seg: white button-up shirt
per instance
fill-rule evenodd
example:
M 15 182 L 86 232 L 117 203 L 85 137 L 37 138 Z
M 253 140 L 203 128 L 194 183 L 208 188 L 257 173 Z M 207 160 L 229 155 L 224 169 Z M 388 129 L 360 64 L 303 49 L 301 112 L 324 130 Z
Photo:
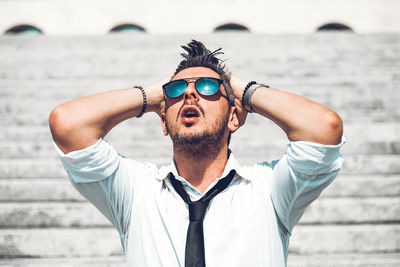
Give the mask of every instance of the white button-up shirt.
M 204 234 L 206 267 L 228 266 L 233 267 L 253 266 L 277 267 L 286 265 L 290 233 L 302 215 L 305 209 L 337 175 L 344 160 L 338 151 L 342 144 L 329 146 L 302 141 L 290 143 L 283 157 L 278 161 L 264 162 L 248 167 L 240 166 L 231 153 L 222 176 L 209 186 L 204 194 L 216 184 L 218 180 L 226 176 L 233 168 L 237 173 L 228 188 L 213 198 L 210 203 L 204 219 Z M 128 266 L 148 267 L 171 267 L 184 266 L 186 237 L 189 220 L 187 205 L 175 191 L 167 175 L 172 172 L 177 179 L 183 182 L 185 189 L 193 201 L 202 197 L 201 193 L 183 178 L 179 176 L 173 161 L 169 165 L 159 168 L 153 164 L 140 162 L 120 156 L 110 144 L 101 138 L 97 143 L 85 149 L 65 154 L 56 146 L 58 153 L 71 181 L 78 191 L 99 209 L 112 223 L 119 232 Z

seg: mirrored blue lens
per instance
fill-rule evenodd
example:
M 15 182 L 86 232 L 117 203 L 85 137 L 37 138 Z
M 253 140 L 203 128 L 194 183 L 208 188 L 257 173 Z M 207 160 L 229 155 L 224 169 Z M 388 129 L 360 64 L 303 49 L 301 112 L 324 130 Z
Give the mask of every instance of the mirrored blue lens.
M 201 78 L 197 80 L 195 84 L 197 92 L 202 95 L 209 96 L 215 94 L 219 89 L 219 81 L 217 80 L 212 79 L 208 78 Z
M 200 95 L 206 96 L 210 96 L 213 95 L 219 91 L 219 86 L 222 81 L 218 79 L 210 78 L 197 78 L 199 79 L 195 81 L 195 87 L 197 91 Z M 184 80 L 178 80 L 165 84 L 163 87 L 168 98 L 176 98 L 182 96 L 188 86 L 188 82 Z
M 183 80 L 177 80 L 166 85 L 164 89 L 167 96 L 171 98 L 175 98 L 181 96 L 184 92 L 187 87 L 187 82 Z

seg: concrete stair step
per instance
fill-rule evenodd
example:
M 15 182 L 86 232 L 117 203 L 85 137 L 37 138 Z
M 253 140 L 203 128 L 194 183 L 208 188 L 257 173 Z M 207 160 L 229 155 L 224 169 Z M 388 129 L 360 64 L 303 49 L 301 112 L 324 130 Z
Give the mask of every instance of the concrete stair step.
M 19 54 L 12 63 L 4 62 L 0 66 L 0 74 L 6 79 L 17 79 L 30 80 L 47 79 L 51 80 L 58 79 L 83 79 L 104 77 L 117 78 L 132 77 L 132 73 L 143 75 L 143 68 L 141 72 L 134 63 L 145 63 L 146 60 L 166 64 L 162 67 L 154 66 L 154 74 L 173 72 L 180 60 L 178 53 L 181 52 L 178 47 L 169 46 L 166 50 L 145 50 L 141 47 L 133 47 L 129 50 L 116 53 L 112 51 L 105 51 L 92 53 L 71 51 L 67 56 L 71 58 L 65 60 L 62 65 L 47 57 L 61 57 L 61 53 L 51 53 L 39 49 L 35 50 L 37 55 L 28 54 L 18 51 Z M 336 82 L 340 79 L 342 81 L 354 81 L 363 80 L 369 82 L 384 78 L 393 78 L 389 75 L 395 72 L 399 60 L 385 64 L 384 62 L 378 62 L 381 56 L 377 53 L 364 60 L 356 49 L 347 51 L 355 54 L 356 58 L 349 59 L 344 57 L 342 62 L 333 62 L 324 55 L 320 54 L 308 57 L 304 50 L 299 50 L 296 55 L 276 56 L 270 51 L 258 51 L 263 54 L 256 55 L 255 51 L 243 53 L 230 54 L 231 50 L 222 45 L 229 60 L 228 67 L 235 69 L 244 68 L 246 63 L 252 65 L 252 70 L 258 77 L 262 72 L 264 77 L 275 80 L 290 81 L 285 75 L 303 81 L 322 81 L 321 77 L 327 78 L 329 81 Z M 315 47 L 307 47 L 309 51 L 317 52 Z M 334 47 L 334 53 L 339 53 L 340 47 Z M 120 49 L 115 45 L 110 45 L 109 49 Z M 355 68 L 351 65 L 358 61 L 359 67 Z M 391 50 L 390 46 L 382 48 Z M 24 59 L 18 58 L 25 55 Z M 287 47 L 281 50 L 291 49 Z M 250 59 L 253 55 L 256 59 Z M 148 63 L 142 65 L 147 67 Z M 42 65 L 40 69 L 36 67 Z
M 145 73 L 143 68 L 153 68 L 152 76 L 159 75 L 163 77 L 173 72 L 181 59 L 178 54 L 182 51 L 176 46 L 164 51 L 146 51 L 141 48 L 133 48 L 125 53 L 115 54 L 111 51 L 103 51 L 108 55 L 102 55 L 98 53 L 90 54 L 86 53 L 80 55 L 73 51 L 68 55 L 72 58 L 65 60 L 62 65 L 51 61 L 47 56 L 60 57 L 60 54 L 44 55 L 46 51 L 36 50 L 37 55 L 25 54 L 25 62 L 16 57 L 12 64 L 2 63 L 0 67 L 0 75 L 7 80 L 19 80 L 26 81 L 30 80 L 95 79 L 105 77 L 112 79 L 125 79 L 129 77 L 149 77 L 150 73 Z M 228 68 L 245 72 L 246 64 L 251 64 L 251 77 L 268 79 L 270 81 L 282 83 L 291 82 L 295 79 L 302 83 L 312 81 L 337 83 L 338 81 L 349 82 L 359 81 L 372 82 L 382 81 L 383 78 L 393 79 L 393 75 L 398 69 L 398 61 L 388 63 L 378 62 L 380 55 L 376 54 L 371 56 L 370 60 L 363 60 L 359 54 L 357 59 L 343 59 L 343 62 L 331 62 L 324 55 L 320 54 L 309 57 L 303 54 L 304 50 L 299 51 L 298 55 L 289 55 L 280 58 L 272 56 L 272 51 L 263 51 L 258 55 L 253 52 L 245 52 L 241 51 L 235 55 L 230 53 L 229 49 L 224 49 L 229 60 Z M 349 53 L 358 54 L 356 50 L 349 50 Z M 150 60 L 158 63 L 148 66 Z M 356 69 L 351 65 L 356 63 L 360 63 Z M 309 51 L 317 51 L 312 47 L 308 47 Z M 120 49 L 115 46 L 110 46 L 110 49 Z M 313 57 L 319 57 L 317 61 L 313 61 Z M 18 50 L 10 53 L 20 53 Z M 341 49 L 337 47 L 335 53 Z M 164 64 L 164 66 L 155 66 L 159 64 Z M 326 60 L 324 63 L 318 60 Z M 381 49 L 392 49 L 385 47 Z
M 393 142 L 400 139 L 400 126 L 398 122 L 374 122 L 366 123 L 352 122 L 344 123 L 344 134 L 350 143 L 359 142 L 363 140 L 372 142 L 389 141 Z M 146 114 L 142 119 L 138 120 L 133 119 L 126 121 L 119 125 L 110 132 L 107 137 L 114 136 L 113 143 L 119 141 L 120 143 L 133 141 L 137 138 L 145 138 L 152 134 L 151 138 L 161 135 L 156 131 L 161 129 L 158 118 L 159 117 Z M 48 142 L 52 139 L 48 125 L 44 126 L 15 125 L 11 125 L 1 130 L 0 135 L 0 142 L 37 142 L 41 141 Z M 250 114 L 247 119 L 245 126 L 232 136 L 232 138 L 239 136 L 251 134 L 253 138 L 247 142 L 251 144 L 261 138 L 267 137 L 274 142 L 281 139 L 287 139 L 282 130 L 269 121 L 256 115 Z M 254 131 L 254 128 L 260 128 L 260 131 Z
M 108 227 L 113 226 L 108 221 L 94 206 L 89 203 L 73 203 L 65 202 L 59 203 L 36 202 L 32 203 L 0 203 L 0 228 L 27 228 L 60 227 L 64 228 L 67 227 Z
M 36 141 L 4 142 L 0 141 L 0 159 L 50 159 L 54 159 L 58 158 L 55 148 L 51 139 L 44 141 Z M 172 152 L 172 148 L 168 143 L 170 140 L 159 135 L 160 140 L 154 139 L 150 139 L 150 137 L 129 141 L 125 140 L 118 144 L 124 148 L 122 153 L 125 155 L 124 151 L 136 151 L 143 156 L 150 156 L 156 153 L 161 157 L 169 157 Z M 396 148 L 395 144 L 382 144 L 383 147 L 392 147 Z M 278 151 L 282 150 L 281 146 Z M 152 140 L 151 143 L 147 141 Z
M 271 79 L 271 75 L 263 73 L 263 77 L 258 77 L 258 80 L 268 84 L 274 88 L 302 95 L 306 97 L 338 108 L 355 109 L 364 109 L 371 108 L 375 109 L 389 107 L 395 108 L 394 101 L 399 98 L 399 93 L 397 89 L 400 83 L 400 79 L 396 80 L 392 77 L 385 77 L 389 71 L 389 75 L 393 76 L 400 71 L 400 68 L 391 67 L 393 74 L 388 70 L 385 69 L 382 74 L 371 80 L 370 75 L 366 74 L 366 77 L 354 78 L 350 81 L 342 80 L 342 73 L 335 77 L 323 76 L 316 78 L 306 77 L 302 79 L 285 74 L 285 79 Z M 115 89 L 131 88 L 135 84 L 145 85 L 157 82 L 157 74 L 150 77 L 130 75 L 119 77 L 111 77 L 107 76 L 101 77 L 70 78 L 27 80 L 22 78 L 18 80 L 12 79 L 0 79 L 0 97 L 3 99 L 1 111 L 17 111 L 23 109 L 22 103 L 29 101 L 29 99 L 46 104 L 44 107 L 38 107 L 38 104 L 26 108 L 37 110 L 39 108 L 42 110 L 47 106 L 55 105 L 76 98 L 87 95 Z M 7 105 L 6 99 L 15 99 L 14 105 Z M 251 74 L 252 79 L 257 79 Z M 296 66 L 296 68 L 302 68 L 302 66 Z M 168 74 L 163 74 L 162 78 Z
M 100 212 L 99 212 L 89 203 L 79 203 L 63 202 L 59 203 L 37 202 L 32 203 L 0 203 L 0 228 L 23 228 L 58 227 L 99 227 L 112 226 Z M 384 224 L 400 222 L 400 197 L 395 198 L 327 198 L 319 199 L 309 207 L 300 222 L 302 224 L 362 224 L 371 223 L 375 224 L 380 223 Z M 351 212 L 348 211 L 351 206 Z M 81 214 L 85 214 L 84 218 Z
M 51 140 L 46 141 L 8 142 L 0 141 L 0 159 L 56 159 L 57 155 Z M 136 158 L 141 157 L 150 157 L 156 153 L 161 157 L 170 157 L 172 149 L 168 139 L 160 136 L 151 140 L 153 141 L 149 142 L 150 138 L 140 138 L 130 141 L 125 140 L 118 142 L 113 142 L 114 147 L 121 147 L 117 150 L 123 155 Z M 234 153 L 243 157 L 251 157 L 268 158 L 272 157 L 277 158 L 285 152 L 287 141 L 283 139 L 274 141 L 270 139 L 259 140 L 258 144 L 254 140 L 248 143 L 243 144 L 248 138 L 235 137 L 232 141 L 231 149 Z M 400 139 L 397 141 L 366 141 L 360 140 L 354 143 L 350 141 L 343 147 L 342 154 L 346 157 L 350 155 L 369 155 L 376 154 L 385 155 L 400 154 Z M 264 151 L 259 147 L 265 147 Z
M 56 179 L 54 178 L 30 178 L 8 179 L 0 179 L 0 202 L 28 202 L 32 201 L 57 202 L 63 201 L 78 202 L 86 201 L 73 187 L 67 178 Z M 343 197 L 366 198 L 370 197 L 373 198 L 396 197 L 400 196 L 400 175 L 348 175 L 340 174 L 332 184 L 322 192 L 321 198 L 339 198 Z
M 299 225 L 295 227 L 291 237 L 289 250 L 296 254 L 337 253 L 347 253 L 351 252 L 366 253 L 398 253 L 400 249 L 400 245 L 398 239 L 400 232 L 400 224 L 387 224 L 385 225 L 323 225 L 319 226 L 313 225 Z
M 101 227 L 112 226 L 100 212 L 99 212 L 89 203 L 79 203 L 63 202 L 59 203 L 37 202 L 31 203 L 0 203 L 0 228 L 31 228 L 54 227 Z M 400 222 L 400 197 L 395 198 L 364 198 L 360 199 L 348 198 L 326 198 L 318 200 L 310 206 L 301 220 L 301 224 L 362 224 L 371 223 L 375 224 L 379 223 L 383 224 Z M 351 207 L 351 212 L 348 211 Z
M 400 253 L 383 253 L 381 254 L 341 254 L 333 255 L 329 254 L 323 255 L 297 255 L 289 254 L 288 261 L 288 267 L 396 267 L 400 266 Z
M 323 255 L 299 255 L 289 254 L 288 261 L 288 267 L 398 267 L 400 264 L 400 254 L 396 253 L 372 254 L 363 254 L 345 254 Z M 93 266 L 100 267 L 126 267 L 125 259 L 124 256 L 120 256 L 98 257 L 60 258 L 48 258 L 12 259 L 8 258 L 4 259 L 0 262 L 0 266 L 5 267 L 48 267 L 52 266 L 65 267 L 89 267 Z
M 361 122 L 365 123 L 378 122 L 397 122 L 400 117 L 400 109 L 397 104 L 399 102 L 400 98 L 392 94 L 388 93 L 386 97 L 391 99 L 387 100 L 372 96 L 370 99 L 364 99 L 360 98 L 356 100 L 334 100 L 339 98 L 336 95 L 324 97 L 315 96 L 305 93 L 301 94 L 307 96 L 336 110 L 342 117 L 345 123 L 345 127 L 349 123 L 357 123 Z M 52 100 L 38 101 L 38 106 L 29 108 L 30 104 L 20 106 L 15 104 L 19 100 L 7 99 L 8 104 L 4 104 L 2 108 L 0 108 L 0 124 L 8 127 L 13 126 L 37 126 L 41 125 L 46 126 L 48 122 L 48 118 L 51 111 L 55 106 L 76 97 L 72 97 L 58 101 Z M 12 105 L 8 103 L 14 103 Z
M 124 256 L 120 255 L 121 256 L 114 256 L 104 257 L 100 256 L 92 257 L 77 257 L 41 258 L 30 258 L 26 259 L 22 258 L 5 258 L 0 261 L 0 266 L 3 267 L 48 267 L 52 266 L 63 267 L 121 267 L 127 267 Z
M 66 100 L 69 98 L 82 96 L 88 94 L 93 94 L 107 90 L 129 88 L 136 84 L 148 84 L 157 82 L 157 73 L 142 75 L 139 73 L 135 73 L 124 76 L 101 76 L 94 79 L 90 76 L 90 72 L 86 72 L 87 77 L 76 78 L 72 77 L 59 77 L 56 79 L 45 77 L 38 79 L 18 79 L 3 77 L 0 79 L 1 97 L 13 97 L 16 99 L 25 100 L 29 98 L 40 99 L 51 99 Z M 326 95 L 338 96 L 339 100 L 343 98 L 355 98 L 354 94 L 362 92 L 364 94 L 359 97 L 368 98 L 374 95 L 383 99 L 387 99 L 379 92 L 386 92 L 399 95 L 396 89 L 400 81 L 395 75 L 399 67 L 392 65 L 384 65 L 374 69 L 374 67 L 362 70 L 365 72 L 373 71 L 375 75 L 365 73 L 366 77 L 360 78 L 355 77 L 350 81 L 339 79 L 333 80 L 333 77 L 328 75 L 321 77 L 312 78 L 308 77 L 308 80 L 298 81 L 296 76 L 291 79 L 276 80 L 272 84 L 268 73 L 264 72 L 261 78 L 277 89 L 282 89 L 299 93 L 309 93 L 313 95 Z M 352 68 L 355 66 L 336 66 L 337 70 L 330 69 L 331 75 L 343 76 L 341 68 Z M 313 66 L 318 75 L 319 68 L 326 69 L 326 66 Z M 310 67 L 305 66 L 305 69 L 310 69 Z M 298 68 L 301 65 L 294 65 Z M 169 72 L 166 68 L 165 72 Z
M 400 110 L 376 110 L 372 109 L 368 110 L 337 110 L 334 106 L 330 105 L 330 107 L 337 111 L 342 118 L 345 124 L 350 123 L 362 122 L 367 124 L 368 123 L 389 123 L 398 122 L 400 119 Z M 52 108 L 56 106 L 56 102 L 54 105 L 49 106 L 48 111 L 40 113 L 28 114 L 30 113 L 12 114 L 0 114 L 0 127 L 7 127 L 11 126 L 14 127 L 19 126 L 32 127 L 43 126 L 48 127 L 48 121 L 50 113 Z
M 33 258 L 42 257 L 78 257 L 107 256 L 122 255 L 122 247 L 119 238 L 118 232 L 113 228 L 106 228 L 74 229 L 63 228 L 25 229 L 2 229 L 0 233 L 0 258 L 7 257 L 29 257 Z
M 60 202 L 62 201 L 79 202 L 87 201 L 80 195 L 71 184 L 67 178 L 55 179 L 46 179 L 36 178 L 38 179 L 23 178 L 21 179 L 0 179 L 0 202 L 22 202 L 41 201 Z
M 0 266 L 3 267 L 49 267 L 53 266 L 62 267 L 117 267 L 127 267 L 124 256 L 120 255 L 121 256 L 114 256 L 104 257 L 100 256 L 92 257 L 79 257 L 71 258 L 67 257 L 53 258 L 27 258 L 29 259 L 21 258 L 5 258 L 0 261 Z
M 300 221 L 301 224 L 360 224 L 371 223 L 375 224 L 396 223 L 400 223 L 400 197 L 393 198 L 324 198 L 318 199 L 313 203 L 306 210 L 304 215 Z
M 339 172 L 342 174 L 367 175 L 370 174 L 388 174 L 386 175 L 394 174 L 398 174 L 400 171 L 400 157 L 397 155 L 346 155 L 344 163 L 341 171 Z M 245 158 L 240 158 L 243 164 L 247 164 L 256 163 L 258 159 L 251 157 Z
M 338 110 L 344 110 L 348 109 L 353 110 L 378 110 L 399 110 L 396 104 L 400 98 L 400 93 L 395 88 L 381 88 L 378 92 L 375 87 L 363 84 L 355 84 L 351 86 L 347 86 L 339 85 L 336 87 L 329 84 L 295 84 L 285 84 L 280 86 L 276 85 L 276 88 L 302 95 L 308 98 L 321 103 L 332 106 Z M 76 92 L 67 89 L 65 84 L 63 88 L 54 88 L 48 89 L 46 94 L 43 88 L 36 89 L 43 91 L 40 93 L 31 93 L 23 88 L 20 90 L 27 96 L 23 97 L 17 93 L 18 88 L 13 88 L 12 92 L 5 94 L 6 90 L 0 94 L 0 114 L 17 114 L 23 112 L 47 112 L 49 108 L 75 98 L 94 93 L 93 90 L 86 90 L 82 89 Z M 117 85 L 107 88 L 103 86 L 98 92 L 107 90 L 118 89 Z M 125 84 L 123 88 L 133 87 L 133 83 Z M 69 92 L 62 95 L 58 92 Z M 400 84 L 399 81 L 397 88 Z
M 351 68 L 352 72 L 344 71 L 342 73 L 350 75 L 371 68 L 382 65 L 396 65 L 399 61 L 398 51 L 395 44 L 399 41 L 397 35 L 380 37 L 380 41 L 376 42 L 376 35 L 367 35 L 361 38 L 359 35 L 345 36 L 334 35 L 335 37 L 323 35 L 307 35 L 298 36 L 288 35 L 284 36 L 278 35 L 269 36 L 263 35 L 227 35 L 222 38 L 218 35 L 202 35 L 201 39 L 212 47 L 222 46 L 228 57 L 232 58 L 229 65 L 234 66 L 246 63 L 268 62 L 276 68 L 287 68 L 294 65 L 338 66 L 339 71 L 343 65 L 350 67 L 352 63 L 358 62 L 357 68 Z M 79 77 L 79 71 L 90 72 L 85 66 L 90 65 L 96 66 L 91 72 L 95 74 L 111 64 L 118 69 L 123 67 L 125 62 L 143 61 L 150 59 L 161 61 L 172 67 L 171 61 L 175 62 L 179 45 L 190 40 L 191 36 L 162 36 L 147 35 L 143 36 L 113 36 L 56 38 L 52 40 L 45 38 L 41 40 L 27 39 L 22 40 L 8 39 L 3 39 L 0 49 L 4 55 L 16 54 L 14 61 L 9 59 L 4 61 L 2 70 L 8 72 L 15 69 L 15 65 L 30 69 L 36 70 L 37 76 L 41 74 L 40 69 L 34 68 L 41 63 L 45 70 L 53 70 L 53 75 L 48 77 L 67 76 L 73 74 Z M 106 74 L 111 75 L 116 73 L 110 67 Z M 247 47 L 246 54 L 238 48 Z M 63 68 L 69 70 L 66 72 L 56 72 Z M 23 70 L 19 75 L 28 75 Z M 154 63 L 156 72 L 159 68 Z M 130 68 L 138 68 L 131 64 Z M 103 63 L 97 66 L 93 63 Z M 31 53 L 33 49 L 37 53 Z M 391 38 L 390 42 L 386 41 Z
M 333 183 L 326 188 L 321 195 L 321 197 L 338 197 L 336 198 L 345 197 L 357 197 L 361 198 L 366 197 L 396 197 L 400 196 L 400 176 L 396 175 L 358 175 L 356 174 L 348 175 L 340 173 Z
M 122 250 L 117 231 L 112 228 L 91 228 L 89 229 L 47 228 L 45 229 L 3 229 L 0 233 L 0 257 L 82 257 L 122 255 Z M 295 229 L 291 238 L 290 252 L 301 255 L 348 253 L 398 253 L 399 249 L 398 239 L 392 238 L 399 235 L 400 229 L 400 225 L 390 224 L 385 225 L 314 225 L 310 226 L 306 225 L 298 225 Z
M 55 159 L 0 159 L 0 177 L 3 178 L 54 178 L 66 177 L 66 173 L 60 161 Z
M 43 141 L 51 143 L 52 140 L 48 123 L 49 112 L 45 117 L 39 118 L 35 121 L 41 121 L 41 123 L 37 124 L 35 122 L 26 124 L 20 123 L 22 121 L 16 123 L 12 123 L 10 118 L 6 120 L 11 122 L 0 132 L 0 141 L 36 142 Z M 154 114 L 146 114 L 140 119 L 136 119 L 134 118 L 123 122 L 114 128 L 106 137 L 113 136 L 117 133 L 116 139 L 118 140 L 121 134 L 127 140 L 134 140 L 136 136 L 146 137 L 162 136 L 161 131 L 160 118 Z M 133 131 L 132 127 L 133 127 L 139 130 Z M 5 122 L 6 121 L 0 121 L 0 123 Z M 29 116 L 29 113 L 24 115 Z
M 11 125 L 7 127 L 4 127 L 0 133 L 0 141 L 2 142 L 6 141 L 13 142 L 19 142 L 25 140 L 30 140 L 33 142 L 43 141 L 48 142 L 51 138 L 50 130 L 48 126 L 39 126 L 41 125 L 33 126 L 35 125 L 28 126 L 20 125 L 22 126 L 15 125 Z
M 0 179 L 5 178 L 54 178 L 67 177 L 60 161 L 56 159 L 0 159 Z M 400 155 L 348 155 L 341 171 L 341 174 L 354 174 L 358 175 L 377 174 L 385 175 L 400 174 Z M 158 157 L 158 155 L 149 157 L 146 156 L 141 158 L 142 161 L 149 161 L 158 165 L 167 164 L 169 163 L 170 159 L 169 157 Z M 260 158 L 246 157 L 241 157 L 237 156 L 238 160 L 244 165 L 258 163 Z
M 81 83 L 76 85 L 77 81 L 66 80 L 49 88 L 42 88 L 50 81 L 44 81 L 18 85 L 14 80 L 10 80 L 8 84 L 1 85 L 0 79 L 0 115 L 10 116 L 22 113 L 33 113 L 39 116 L 47 115 L 53 107 L 64 102 L 83 96 L 114 89 L 117 89 L 130 87 L 134 84 L 148 84 L 143 81 L 131 82 L 133 81 L 121 81 L 113 79 L 110 81 L 101 80 L 94 83 L 92 78 L 86 86 L 87 81 L 83 80 Z M 292 83 L 278 83 L 274 86 L 280 89 L 304 96 L 313 100 L 329 106 L 336 110 L 340 113 L 348 111 L 359 111 L 368 112 L 375 111 L 398 112 L 399 108 L 396 104 L 400 98 L 400 92 L 397 90 L 400 85 L 400 81 L 396 83 L 391 81 L 370 84 L 363 81 L 361 82 L 348 84 L 344 83 L 299 83 L 297 80 Z
M 157 151 L 159 155 L 169 156 L 171 152 L 170 140 L 162 135 L 160 125 L 157 117 L 151 116 L 142 120 L 130 120 L 115 128 L 106 138 L 124 155 L 138 157 L 142 153 L 150 153 L 147 151 Z M 345 135 L 347 142 L 342 151 L 343 155 L 360 154 L 400 154 L 400 125 L 396 122 L 385 122 L 383 123 L 345 123 Z M 233 135 L 231 147 L 235 153 L 243 156 L 278 157 L 283 153 L 288 140 L 282 131 L 275 125 L 256 116 L 252 116 L 248 118 L 246 126 Z M 11 158 L 55 158 L 56 156 L 48 126 L 10 126 L 0 133 L 0 158 L 6 159 Z M 267 148 L 260 151 L 259 146 Z

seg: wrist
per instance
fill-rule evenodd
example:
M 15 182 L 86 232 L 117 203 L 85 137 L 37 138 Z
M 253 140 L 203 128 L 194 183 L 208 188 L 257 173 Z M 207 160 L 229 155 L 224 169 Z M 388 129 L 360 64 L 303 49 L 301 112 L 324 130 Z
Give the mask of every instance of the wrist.
M 232 88 L 235 98 L 241 102 L 242 96 L 243 96 L 243 92 L 247 84 L 246 82 L 241 80 L 235 76 L 232 75 L 230 80 L 230 84 Z
M 143 98 L 143 102 L 141 111 L 140 112 L 136 117 L 138 118 L 142 117 L 146 110 L 147 104 L 147 97 L 145 91 L 142 86 L 133 86 L 133 88 L 140 90 Z
M 245 110 L 250 113 L 253 113 L 254 111 L 253 106 L 252 108 L 251 100 L 253 95 L 258 88 L 263 87 L 269 88 L 269 86 L 268 85 L 260 84 L 256 84 L 258 83 L 254 81 L 250 81 L 246 86 L 243 92 L 242 100 L 242 105 L 244 109 Z
M 149 85 L 151 86 L 145 86 L 144 88 L 147 98 L 147 103 L 146 112 L 154 112 L 159 113 L 162 105 L 164 101 L 164 96 L 162 90 L 158 88 L 160 87 L 153 85 Z

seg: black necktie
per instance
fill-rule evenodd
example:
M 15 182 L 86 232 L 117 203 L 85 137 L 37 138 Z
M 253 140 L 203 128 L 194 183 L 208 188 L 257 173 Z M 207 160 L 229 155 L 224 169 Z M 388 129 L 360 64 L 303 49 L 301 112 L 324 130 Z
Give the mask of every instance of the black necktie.
M 170 180 L 175 190 L 188 205 L 189 209 L 189 224 L 187 234 L 185 254 L 185 267 L 205 267 L 204 237 L 203 232 L 203 221 L 205 214 L 205 212 L 212 198 L 225 189 L 231 182 L 235 174 L 235 170 L 232 170 L 226 177 L 222 179 L 200 199 L 197 201 L 192 202 L 190 198 L 180 182 L 175 179 L 174 175 L 170 172 Z

